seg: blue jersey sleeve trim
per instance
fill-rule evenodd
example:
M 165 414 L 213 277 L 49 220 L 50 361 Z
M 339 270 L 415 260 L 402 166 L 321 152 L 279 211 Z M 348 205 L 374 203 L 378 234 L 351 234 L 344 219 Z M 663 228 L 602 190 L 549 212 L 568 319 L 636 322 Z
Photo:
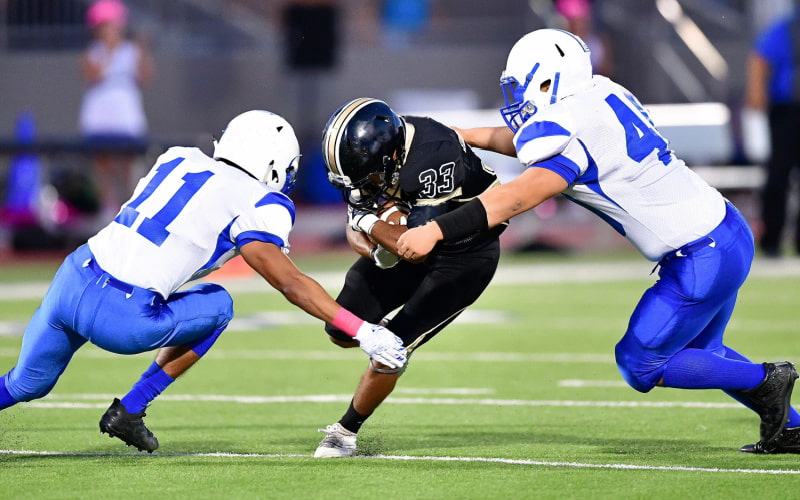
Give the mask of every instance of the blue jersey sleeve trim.
M 564 194 L 565 198 L 585 208 L 595 214 L 607 223 L 622 236 L 626 236 L 626 232 L 622 224 L 617 221 L 607 214 L 592 206 L 578 200 L 568 195 Z
M 270 233 L 255 231 L 247 231 L 239 234 L 236 239 L 237 248 L 242 248 L 245 244 L 256 241 L 272 243 L 281 248 L 285 247 L 285 244 L 282 238 Z
M 572 185 L 580 173 L 579 166 L 563 155 L 557 155 L 555 156 L 531 165 L 531 167 L 540 167 L 550 170 L 564 178 L 568 185 Z
M 270 192 L 254 205 L 257 207 L 273 204 L 281 205 L 289 211 L 293 225 L 295 223 L 296 211 L 294 204 L 290 198 L 283 194 L 278 192 Z
M 231 228 L 236 220 L 234 218 L 223 230 L 218 236 L 216 247 L 211 257 L 201 268 L 201 270 L 206 270 L 217 262 L 221 256 L 230 250 L 234 246 L 231 240 L 230 233 Z

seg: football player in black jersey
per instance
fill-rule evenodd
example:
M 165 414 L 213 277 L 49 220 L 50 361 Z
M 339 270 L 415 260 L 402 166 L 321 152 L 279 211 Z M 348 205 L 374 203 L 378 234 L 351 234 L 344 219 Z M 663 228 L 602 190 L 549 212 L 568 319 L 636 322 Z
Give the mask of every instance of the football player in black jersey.
M 337 299 L 341 305 L 367 321 L 381 322 L 403 340 L 409 355 L 437 334 L 480 296 L 494 275 L 500 255 L 499 236 L 505 226 L 471 234 L 458 241 L 442 244 L 423 261 L 411 262 L 400 259 L 395 253 L 397 239 L 407 228 L 423 225 L 435 217 L 453 210 L 499 184 L 496 174 L 479 159 L 454 130 L 427 117 L 399 116 L 384 102 L 371 98 L 359 98 L 345 104 L 331 116 L 323 133 L 323 154 L 330 182 L 341 191 L 348 207 L 347 239 L 353 249 L 362 256 L 348 271 L 344 286 Z M 372 362 L 364 373 L 349 407 L 339 421 L 320 430 L 327 434 L 315 452 L 315 457 L 346 457 L 355 454 L 357 433 L 364 422 L 392 391 L 401 372 Z M 342 347 L 354 347 L 359 345 L 333 325 L 324 327 L 332 342 Z M 386 316 L 400 308 L 390 319 Z M 398 220 L 398 212 L 406 215 Z

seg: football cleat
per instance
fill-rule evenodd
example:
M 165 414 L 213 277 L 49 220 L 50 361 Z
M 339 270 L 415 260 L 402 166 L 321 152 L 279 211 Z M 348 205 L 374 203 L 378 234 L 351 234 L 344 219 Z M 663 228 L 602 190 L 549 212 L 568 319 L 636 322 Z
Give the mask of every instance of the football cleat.
M 739 451 L 743 453 L 766 454 L 800 454 L 800 427 L 795 427 L 791 428 L 784 428 L 778 437 L 770 447 L 766 447 L 760 442 L 743 446 Z
M 792 390 L 798 375 L 793 365 L 787 361 L 777 363 L 763 363 L 766 370 L 766 376 L 760 384 L 751 390 L 739 391 L 736 394 L 741 396 L 751 403 L 761 418 L 759 445 L 765 449 L 771 449 L 781 433 L 788 420 Z
M 99 425 L 101 433 L 107 433 L 111 438 L 116 437 L 123 441 L 128 446 L 134 446 L 140 451 L 146 451 L 150 454 L 159 447 L 158 440 L 153 434 L 145 425 L 142 419 L 146 414 L 143 412 L 135 414 L 129 413 L 121 403 L 116 397 L 101 419 Z
M 355 455 L 357 434 L 344 428 L 339 422 L 328 426 L 324 429 L 318 429 L 319 432 L 328 434 L 321 442 L 314 454 L 314 457 L 321 458 L 333 458 L 350 457 Z

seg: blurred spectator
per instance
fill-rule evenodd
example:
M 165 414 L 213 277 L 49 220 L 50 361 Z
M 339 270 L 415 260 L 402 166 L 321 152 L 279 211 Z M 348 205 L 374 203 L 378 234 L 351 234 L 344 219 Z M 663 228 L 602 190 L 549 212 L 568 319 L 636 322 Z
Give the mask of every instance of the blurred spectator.
M 589 0 L 555 0 L 555 9 L 564 19 L 566 23 L 566 30 L 580 37 L 589 46 L 591 53 L 591 61 L 594 73 L 611 77 L 613 71 L 609 39 L 603 34 L 596 31 L 594 25 L 592 6 Z
M 134 149 L 145 145 L 147 130 L 147 123 L 142 101 L 141 87 L 151 81 L 153 76 L 153 65 L 146 45 L 143 40 L 134 41 L 127 38 L 126 33 L 128 10 L 120 0 L 98 0 L 91 5 L 86 14 L 86 24 L 92 31 L 93 38 L 82 57 L 82 71 L 88 86 L 85 92 L 80 112 L 79 123 L 81 132 L 86 138 L 89 145 L 99 149 L 94 159 L 98 192 L 100 199 L 100 222 L 107 223 L 116 213 L 132 191 Z M 116 146 L 127 151 L 102 151 Z
M 767 256 L 778 258 L 787 216 L 787 200 L 792 170 L 797 167 L 800 156 L 800 142 L 795 138 L 800 127 L 800 75 L 796 53 L 800 48 L 800 17 L 796 8 L 793 13 L 768 26 L 758 36 L 749 57 L 746 102 L 746 107 L 751 110 L 766 112 L 769 124 L 770 154 L 766 164 L 767 179 L 761 195 L 761 214 L 763 229 L 759 242 L 761 248 Z M 800 218 L 798 216 L 794 239 L 795 250 L 800 253 Z

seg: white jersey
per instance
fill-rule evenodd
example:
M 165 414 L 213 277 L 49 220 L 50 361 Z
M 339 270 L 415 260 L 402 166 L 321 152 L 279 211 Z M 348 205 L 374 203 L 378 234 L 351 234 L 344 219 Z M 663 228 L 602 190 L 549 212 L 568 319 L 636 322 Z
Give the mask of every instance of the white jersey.
M 669 150 L 667 141 L 658 133 L 645 110 L 636 98 L 621 86 L 604 77 L 594 75 L 592 86 L 586 90 L 561 100 L 537 112 L 515 133 L 514 140 L 518 158 L 526 165 L 546 168 L 560 174 L 570 185 L 563 193 L 566 197 L 596 213 L 630 241 L 649 260 L 658 261 L 667 253 L 708 234 L 723 220 L 726 211 L 724 197 L 689 168 Z
M 99 42 L 93 42 L 89 48 L 87 57 L 95 63 L 103 67 L 102 79 L 90 86 L 85 92 L 80 110 L 79 123 L 82 133 L 89 135 L 96 134 L 116 134 L 140 137 L 147 133 L 147 123 L 137 76 L 139 61 L 142 56 L 139 47 L 131 41 L 126 41 L 111 49 Z
M 166 298 L 186 282 L 206 275 L 237 255 L 241 246 L 254 240 L 273 243 L 288 252 L 288 237 L 295 219 L 295 207 L 290 199 L 236 168 L 208 157 L 197 148 L 173 147 L 160 156 L 152 170 L 138 184 L 132 196 L 112 222 L 89 240 L 88 244 L 100 267 L 121 281 L 157 292 Z

